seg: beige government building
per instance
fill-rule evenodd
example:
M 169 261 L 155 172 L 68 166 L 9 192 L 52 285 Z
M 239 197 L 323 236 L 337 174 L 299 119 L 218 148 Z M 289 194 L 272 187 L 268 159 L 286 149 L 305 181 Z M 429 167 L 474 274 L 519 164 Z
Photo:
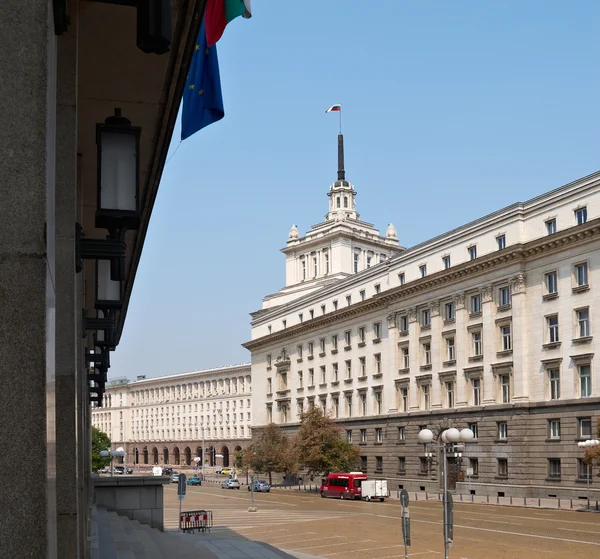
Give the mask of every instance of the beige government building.
M 384 237 L 356 213 L 356 190 L 345 178 L 342 153 L 337 180 L 329 189 L 326 219 L 303 236 L 292 226 L 286 246 L 286 285 L 278 292 L 264 297 L 262 309 L 252 314 L 252 340 L 243 345 L 251 351 L 254 427 L 259 428 L 272 421 L 295 430 L 302 410 L 312 405 L 321 407 L 342 425 L 349 440 L 360 446 L 360 468 L 370 476 L 390 479 L 394 488 L 437 490 L 439 486 L 439 459 L 428 459 L 416 436 L 421 428 L 470 427 L 477 437 L 460 455 L 449 457 L 450 485 L 475 494 L 584 497 L 589 473 L 576 442 L 591 438 L 600 412 L 600 382 L 596 354 L 600 348 L 598 302 L 600 278 L 600 172 L 587 176 L 523 203 L 517 203 L 408 249 L 400 246 L 395 228 L 390 224 Z M 592 481 L 592 495 L 600 497 L 596 481 Z
M 251 426 L 251 407 L 252 387 L 249 364 L 237 365 L 151 378 L 140 376 L 134 381 L 123 379 L 114 379 L 109 383 L 103 396 L 102 407 L 97 406 L 92 409 L 92 424 L 110 436 L 113 449 L 121 448 L 126 452 L 125 463 L 143 471 L 155 465 L 176 467 L 195 466 L 194 458 L 204 459 L 205 466 L 232 466 L 234 454 L 249 444 L 252 435 Z

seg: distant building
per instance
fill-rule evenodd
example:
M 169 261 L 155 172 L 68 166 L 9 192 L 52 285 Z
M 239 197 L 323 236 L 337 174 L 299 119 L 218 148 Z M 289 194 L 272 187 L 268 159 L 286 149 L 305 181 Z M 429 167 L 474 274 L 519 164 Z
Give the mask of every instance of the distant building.
M 517 203 L 408 249 L 399 247 L 395 228 L 390 224 L 384 238 L 357 217 L 354 187 L 341 175 L 329 190 L 329 210 L 324 221 L 302 238 L 294 225 L 286 247 L 286 286 L 263 300 L 263 308 L 252 315 L 252 340 L 243 345 L 251 351 L 254 425 L 257 429 L 272 421 L 295 430 L 302 410 L 317 405 L 343 425 L 349 440 L 360 446 L 361 469 L 370 475 L 390 479 L 393 488 L 437 490 L 439 457 L 430 461 L 416 439 L 420 428 L 471 427 L 477 438 L 463 453 L 449 458 L 450 487 L 469 481 L 469 488 L 479 494 L 584 496 L 589 473 L 576 442 L 591 437 L 600 412 L 599 337 L 595 335 L 600 279 L 600 173 L 595 173 L 523 203 Z
M 108 384 L 102 402 L 103 406 L 92 409 L 92 424 L 109 435 L 114 448 L 123 448 L 126 453 L 126 463 L 133 465 L 195 465 L 194 457 L 199 457 L 202 461 L 203 435 L 205 452 L 205 465 L 231 465 L 234 453 L 247 445 L 251 438 L 251 400 L 252 388 L 249 363 L 238 365 L 151 378 L 144 378 L 130 382 L 125 379 L 115 379 Z

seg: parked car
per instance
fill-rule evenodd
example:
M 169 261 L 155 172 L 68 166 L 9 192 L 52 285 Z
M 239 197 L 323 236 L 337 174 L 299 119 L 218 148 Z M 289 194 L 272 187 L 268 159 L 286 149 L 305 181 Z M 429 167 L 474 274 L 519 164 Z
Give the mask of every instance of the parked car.
M 227 467 L 226 468 L 222 468 L 221 472 L 219 472 L 223 475 L 231 475 L 233 472 L 234 471 L 233 468 Z
M 237 489 L 239 490 L 241 486 L 239 481 L 236 479 L 228 479 L 223 481 L 221 485 L 222 489 Z
M 174 483 L 178 483 L 179 481 L 179 473 L 174 471 L 173 471 L 171 475 L 171 482 Z
M 133 473 L 133 469 L 129 467 L 125 466 L 115 466 L 114 469 L 114 473 L 119 475 L 126 474 L 131 474 Z
M 261 492 L 270 492 L 270 486 L 266 481 L 258 480 L 254 480 L 253 484 L 252 481 L 248 486 L 248 491 Z
M 196 486 L 200 486 L 202 483 L 202 481 L 200 477 L 189 477 L 191 478 L 187 479 L 187 485 Z
M 223 468 L 222 466 L 215 466 L 215 472 L 216 474 L 220 474 L 222 472 Z
M 164 467 L 162 470 L 162 475 L 167 476 L 172 474 L 173 473 L 173 469 L 169 467 Z
M 108 474 L 112 471 L 111 470 L 110 466 L 106 466 L 104 467 L 97 472 L 100 474 Z

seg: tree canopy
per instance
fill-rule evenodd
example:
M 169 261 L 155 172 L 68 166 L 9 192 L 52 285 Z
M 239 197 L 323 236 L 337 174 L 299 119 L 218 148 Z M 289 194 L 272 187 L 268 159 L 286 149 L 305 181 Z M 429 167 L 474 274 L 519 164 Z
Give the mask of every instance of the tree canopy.
M 96 472 L 110 463 L 110 457 L 100 457 L 100 451 L 110 449 L 111 445 L 111 441 L 106 433 L 92 426 L 92 471 Z
M 262 430 L 253 444 L 244 451 L 242 460 L 246 467 L 260 473 L 266 473 L 269 477 L 269 483 L 272 483 L 272 472 L 288 472 L 292 470 L 295 461 L 290 441 L 279 426 L 271 423 Z
M 600 469 L 600 445 L 592 447 L 585 450 L 585 454 L 583 460 L 587 465 L 596 466 L 597 470 Z M 599 419 L 596 426 L 596 439 L 600 440 L 600 419 Z M 600 478 L 600 470 L 596 475 Z

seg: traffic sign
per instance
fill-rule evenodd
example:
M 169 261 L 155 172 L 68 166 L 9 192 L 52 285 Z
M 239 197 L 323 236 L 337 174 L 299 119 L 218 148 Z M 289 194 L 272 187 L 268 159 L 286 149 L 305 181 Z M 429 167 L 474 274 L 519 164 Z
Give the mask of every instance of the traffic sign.
M 410 516 L 408 504 L 409 504 L 409 496 L 407 491 L 403 489 L 400 494 L 400 500 L 402 508 L 402 529 L 403 537 L 405 548 L 405 557 L 408 557 L 407 547 L 411 545 L 410 536 Z
M 186 475 L 184 474 L 179 474 L 178 485 L 178 499 L 180 500 L 184 500 L 185 498 L 187 485 L 186 482 Z

